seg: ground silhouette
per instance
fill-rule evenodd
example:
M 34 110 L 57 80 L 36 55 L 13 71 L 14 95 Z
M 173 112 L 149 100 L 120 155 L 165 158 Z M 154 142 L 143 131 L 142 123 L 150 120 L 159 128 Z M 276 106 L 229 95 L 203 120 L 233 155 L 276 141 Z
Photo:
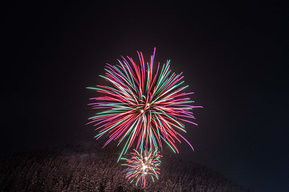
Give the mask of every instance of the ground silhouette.
M 161 166 L 161 172 L 160 179 L 154 183 L 150 182 L 146 188 L 142 189 L 130 183 L 124 178 L 123 168 L 120 163 L 116 163 L 117 155 L 110 147 L 100 152 L 95 150 L 95 146 L 71 146 L 64 149 L 37 151 L 18 154 L 1 162 L 0 171 L 0 191 L 6 192 L 13 191 L 21 192 L 25 191 L 34 192 L 39 192 L 43 191 L 50 192 L 63 192 L 67 191 L 71 192 L 86 191 L 90 192 L 99 191 L 99 192 L 110 191 L 122 192 L 127 191 L 150 191 L 169 192 L 173 191 L 188 192 L 243 192 L 247 191 L 227 179 L 220 174 L 199 164 L 183 161 L 179 159 L 171 157 L 163 159 Z

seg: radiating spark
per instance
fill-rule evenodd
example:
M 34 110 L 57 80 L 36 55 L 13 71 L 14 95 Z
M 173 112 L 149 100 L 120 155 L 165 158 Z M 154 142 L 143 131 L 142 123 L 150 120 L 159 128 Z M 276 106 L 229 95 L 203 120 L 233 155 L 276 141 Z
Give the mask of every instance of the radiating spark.
M 201 106 L 196 106 L 192 105 L 193 101 L 189 97 L 193 92 L 186 93 L 182 91 L 189 86 L 184 84 L 182 73 L 178 74 L 174 73 L 170 68 L 170 59 L 163 66 L 154 62 L 156 48 L 152 55 L 149 62 L 145 63 L 142 52 L 137 52 L 139 63 L 137 63 L 130 57 L 122 57 L 122 60 L 118 60 L 119 64 L 114 66 L 107 63 L 105 76 L 100 76 L 108 81 L 110 85 L 98 85 L 95 87 L 86 87 L 89 89 L 95 90 L 103 96 L 90 98 L 92 108 L 101 111 L 96 113 L 96 115 L 89 118 L 90 122 L 96 126 L 99 132 L 95 137 L 98 139 L 105 135 L 109 136 L 104 146 L 113 141 L 117 141 L 119 145 L 124 145 L 118 160 L 132 147 L 138 150 L 144 150 L 146 147 L 152 150 L 157 148 L 162 149 L 164 141 L 175 153 L 179 152 L 176 145 L 176 141 L 180 143 L 182 138 L 193 149 L 192 145 L 182 136 L 181 132 L 186 132 L 184 123 L 196 124 L 189 119 L 195 119 L 191 110 L 194 108 L 201 108 Z

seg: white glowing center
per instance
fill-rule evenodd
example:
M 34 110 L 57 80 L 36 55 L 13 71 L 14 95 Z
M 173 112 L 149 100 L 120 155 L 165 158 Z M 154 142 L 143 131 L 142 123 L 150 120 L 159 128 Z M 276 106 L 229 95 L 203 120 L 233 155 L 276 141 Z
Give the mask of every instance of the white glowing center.
M 147 169 L 147 165 L 143 165 L 143 170 L 146 170 Z

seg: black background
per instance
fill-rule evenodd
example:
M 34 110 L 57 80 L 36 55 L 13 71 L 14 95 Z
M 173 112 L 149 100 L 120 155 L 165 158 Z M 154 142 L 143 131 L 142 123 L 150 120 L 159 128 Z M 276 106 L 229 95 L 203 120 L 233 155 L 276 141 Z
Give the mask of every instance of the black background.
M 89 98 L 95 93 L 84 88 L 103 82 L 97 75 L 104 74 L 105 63 L 114 64 L 120 55 L 136 57 L 136 50 L 142 51 L 147 59 L 152 53 L 153 47 L 157 47 L 156 60 L 164 62 L 168 59 L 172 59 L 172 67 L 177 73 L 184 72 L 185 80 L 190 86 L 188 90 L 197 92 L 193 98 L 198 105 L 203 105 L 205 109 L 195 110 L 199 127 L 187 126 L 187 136 L 197 151 L 193 152 L 185 145 L 180 146 L 182 158 L 202 163 L 220 172 L 233 181 L 247 188 L 257 191 L 288 191 L 289 187 L 289 147 L 288 62 L 288 6 L 288 2 L 276 1 L 267 2 L 261 1 L 235 1 L 223 3 L 201 1 L 144 1 L 137 3 L 126 1 L 100 3 L 96 1 L 81 3 L 73 2 L 31 1 L 29 2 L 14 2 L 3 4 L 4 22 L 1 27 L 4 50 L 1 65 L 1 101 L 2 105 L 1 136 L 1 156 L 6 157 L 17 152 L 84 142 L 94 142 L 93 137 L 95 133 L 92 126 L 85 126 L 88 117 L 93 114 L 87 105 Z

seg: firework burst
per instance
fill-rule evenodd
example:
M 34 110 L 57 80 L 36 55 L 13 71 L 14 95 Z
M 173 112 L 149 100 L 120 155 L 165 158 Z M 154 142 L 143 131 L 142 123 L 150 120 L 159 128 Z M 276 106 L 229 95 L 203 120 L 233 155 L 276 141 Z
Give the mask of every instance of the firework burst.
M 144 187 L 145 187 L 147 183 L 147 178 L 151 178 L 151 179 L 154 183 L 155 179 L 159 179 L 158 175 L 160 174 L 159 171 L 159 166 L 161 162 L 160 158 L 162 157 L 157 149 L 153 152 L 149 151 L 143 151 L 139 152 L 135 150 L 131 153 L 130 152 L 130 157 L 129 159 L 125 158 L 121 158 L 121 159 L 126 161 L 127 162 L 121 165 L 129 167 L 124 170 L 126 173 L 126 177 L 132 184 L 134 181 L 137 186 L 140 182 L 143 188 Z
M 186 132 L 184 122 L 190 123 L 196 125 L 198 125 L 190 120 L 194 118 L 191 108 L 201 108 L 201 106 L 192 106 L 193 101 L 189 97 L 193 92 L 186 93 L 182 91 L 189 86 L 184 84 L 182 73 L 178 74 L 174 73 L 170 68 L 170 59 L 163 65 L 153 63 L 154 61 L 156 48 L 152 55 L 149 62 L 145 63 L 142 52 L 137 52 L 139 63 L 137 63 L 130 57 L 122 57 L 122 60 L 118 60 L 118 65 L 114 65 L 107 64 L 105 69 L 106 73 L 105 76 L 100 76 L 110 83 L 110 86 L 100 85 L 93 87 L 88 87 L 88 89 L 93 89 L 104 96 L 90 98 L 92 109 L 102 110 L 94 116 L 89 118 L 99 132 L 95 137 L 98 139 L 105 135 L 109 137 L 104 146 L 114 140 L 118 141 L 118 146 L 122 143 L 123 147 L 118 160 L 132 147 L 138 150 L 150 149 L 148 150 L 162 149 L 163 142 L 169 145 L 172 150 L 177 153 L 179 152 L 176 145 L 176 141 L 181 143 L 181 139 L 187 142 L 193 150 L 192 145 L 182 136 L 181 132 Z

